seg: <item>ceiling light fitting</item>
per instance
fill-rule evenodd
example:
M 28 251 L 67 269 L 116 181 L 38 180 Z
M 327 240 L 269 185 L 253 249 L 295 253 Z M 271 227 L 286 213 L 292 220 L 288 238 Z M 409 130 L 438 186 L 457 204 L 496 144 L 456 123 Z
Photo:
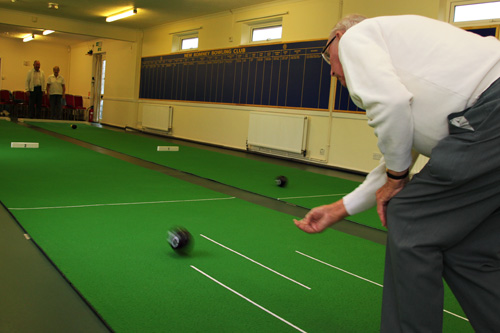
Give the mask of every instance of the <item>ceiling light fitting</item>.
M 47 35 L 51 34 L 55 32 L 54 30 L 44 30 L 42 34 L 45 36 L 46 35 Z
M 28 42 L 34 40 L 35 37 L 34 34 L 29 34 L 31 35 L 28 35 L 23 38 L 23 42 Z
M 57 3 L 53 3 L 49 2 L 48 4 L 48 8 L 51 9 L 58 9 L 59 4 Z
M 121 19 L 137 14 L 137 9 L 135 8 L 133 9 L 127 10 L 127 11 L 116 14 L 109 16 L 106 18 L 106 22 L 112 22 Z

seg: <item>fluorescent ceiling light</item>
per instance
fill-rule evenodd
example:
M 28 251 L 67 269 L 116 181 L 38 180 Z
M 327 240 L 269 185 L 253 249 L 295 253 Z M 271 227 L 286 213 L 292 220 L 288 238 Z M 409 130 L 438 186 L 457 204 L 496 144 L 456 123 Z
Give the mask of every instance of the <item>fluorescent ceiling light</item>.
M 43 33 L 43 35 L 47 35 L 51 34 L 55 32 L 54 30 L 44 30 Z
M 34 38 L 34 34 L 29 34 L 31 35 L 28 35 L 23 38 L 23 42 L 28 42 L 32 40 L 34 40 L 35 36 Z
M 106 22 L 110 22 L 125 18 L 133 15 L 137 14 L 137 9 L 134 8 L 127 11 L 123 12 L 113 15 L 109 16 L 106 18 Z

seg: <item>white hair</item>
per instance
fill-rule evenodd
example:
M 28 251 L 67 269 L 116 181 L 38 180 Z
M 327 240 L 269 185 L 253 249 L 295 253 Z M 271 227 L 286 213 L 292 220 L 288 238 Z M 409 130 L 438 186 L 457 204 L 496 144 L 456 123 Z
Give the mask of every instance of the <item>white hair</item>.
M 333 38 L 337 31 L 341 31 L 345 32 L 346 31 L 355 25 L 368 18 L 364 16 L 357 14 L 350 14 L 341 19 L 335 26 L 332 30 L 329 36 L 329 39 Z

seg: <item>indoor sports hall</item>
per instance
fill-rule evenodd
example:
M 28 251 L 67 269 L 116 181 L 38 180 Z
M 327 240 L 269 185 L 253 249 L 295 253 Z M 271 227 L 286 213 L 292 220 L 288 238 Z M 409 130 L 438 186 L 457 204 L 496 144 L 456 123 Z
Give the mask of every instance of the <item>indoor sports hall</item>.
M 492 5 L 498 1 L 408 0 L 255 0 L 118 2 L 110 0 L 43 2 L 15 0 L 0 3 L 0 332 L 379 332 L 387 232 L 374 208 L 349 216 L 318 234 L 307 234 L 294 225 L 312 209 L 339 200 L 356 189 L 383 158 L 365 110 L 354 105 L 347 90 L 331 74 L 331 68 L 322 56 L 332 27 L 346 14 L 357 13 L 370 17 L 413 14 L 439 20 L 483 36 L 499 36 L 500 16 L 467 17 L 472 5 Z M 27 89 L 27 75 L 38 61 L 47 80 L 57 66 L 65 82 L 60 115 L 56 112 L 46 91 L 39 110 L 33 107 Z M 446 282 L 444 290 L 443 333 L 474 332 L 472 325 Z M 170 238 L 176 227 L 190 232 L 189 251 L 173 250 Z M 410 177 L 421 171 L 428 159 L 420 155 L 410 170 Z M 128 12 L 130 16 L 113 20 L 111 16 Z

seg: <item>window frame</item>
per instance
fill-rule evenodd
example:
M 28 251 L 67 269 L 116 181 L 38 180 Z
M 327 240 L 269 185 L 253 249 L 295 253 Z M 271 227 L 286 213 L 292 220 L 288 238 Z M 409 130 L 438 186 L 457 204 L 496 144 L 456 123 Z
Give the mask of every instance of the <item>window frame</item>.
M 257 20 L 242 24 L 241 41 L 242 44 L 260 44 L 281 42 L 283 39 L 284 30 L 285 30 L 282 17 L 275 18 L 263 20 Z M 253 29 L 260 29 L 267 28 L 276 27 L 281 25 L 282 31 L 281 38 L 277 39 L 266 40 L 260 41 L 253 41 Z
M 488 3 L 495 2 L 500 2 L 499 0 L 463 0 L 459 1 L 455 0 L 448 0 L 448 4 L 447 21 L 452 24 L 458 26 L 462 27 L 466 26 L 470 27 L 475 26 L 482 26 L 488 24 L 496 24 L 500 23 L 500 18 L 469 21 L 454 22 L 455 16 L 455 8 L 459 6 L 478 4 Z
M 191 31 L 188 33 L 176 33 L 172 34 L 172 52 L 185 52 L 198 50 L 200 45 L 199 31 L 197 30 L 195 31 Z M 198 38 L 198 48 L 182 49 L 182 41 L 186 39 L 190 39 L 193 38 Z
M 182 51 L 197 50 L 199 47 L 199 38 L 197 33 L 196 36 L 191 36 L 193 35 L 188 36 L 184 36 L 180 38 L 180 51 Z M 196 39 L 197 41 L 197 46 L 194 48 L 183 48 L 183 42 L 186 40 L 193 40 L 191 39 Z
M 253 43 L 258 43 L 271 42 L 280 41 L 282 40 L 283 32 L 283 26 L 282 24 L 276 25 L 278 24 L 272 24 L 274 25 L 264 26 L 255 26 L 251 27 L 250 32 L 250 41 Z M 282 28 L 281 29 L 281 35 L 279 38 L 260 40 L 254 40 L 254 32 L 257 30 L 261 30 L 277 28 L 278 27 Z

